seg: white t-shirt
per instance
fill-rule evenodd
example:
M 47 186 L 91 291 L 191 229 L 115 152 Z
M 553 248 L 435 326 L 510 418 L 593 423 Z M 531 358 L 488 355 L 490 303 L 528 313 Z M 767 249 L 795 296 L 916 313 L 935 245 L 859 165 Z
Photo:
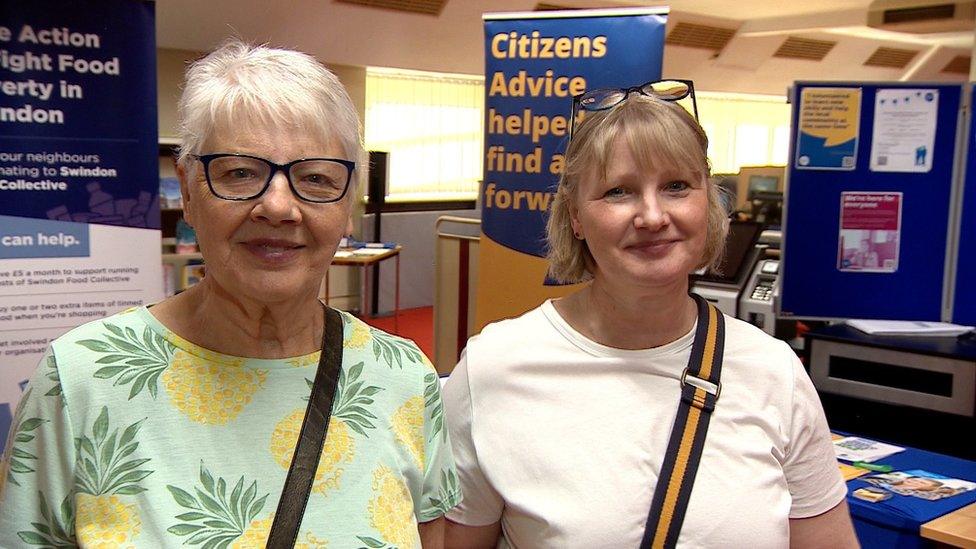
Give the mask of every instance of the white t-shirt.
M 444 402 L 464 499 L 447 517 L 457 523 L 476 526 L 502 522 L 503 538 L 499 547 L 620 548 L 639 546 L 680 397 L 680 378 L 690 355 L 694 330 L 668 345 L 646 350 L 622 350 L 600 345 L 571 328 L 548 301 L 523 316 L 490 325 L 469 341 L 466 352 L 444 388 Z M 824 414 L 813 385 L 790 347 L 748 324 L 726 316 L 725 354 L 721 375 L 722 391 L 709 425 L 705 446 L 678 544 L 683 547 L 788 547 L 790 518 L 807 518 L 828 511 L 842 501 L 847 492 L 836 463 Z

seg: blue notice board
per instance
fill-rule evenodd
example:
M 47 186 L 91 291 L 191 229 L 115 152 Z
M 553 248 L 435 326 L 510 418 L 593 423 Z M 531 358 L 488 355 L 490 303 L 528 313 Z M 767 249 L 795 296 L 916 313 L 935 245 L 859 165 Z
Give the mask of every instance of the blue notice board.
M 797 82 L 792 93 L 792 135 L 786 194 L 780 309 L 782 315 L 803 318 L 855 318 L 942 321 L 949 226 L 963 86 L 956 84 L 885 82 Z M 842 169 L 819 169 L 802 163 L 797 151 L 802 97 L 827 97 L 838 90 L 859 90 L 846 95 L 859 96 L 856 147 Z M 897 146 L 906 147 L 906 131 L 900 137 L 892 126 L 902 120 L 884 110 L 896 100 L 914 106 L 926 101 L 932 115 L 917 115 L 920 120 L 935 118 L 933 139 L 898 155 Z M 830 123 L 829 112 L 820 118 L 806 110 L 803 123 L 809 126 L 811 120 L 826 128 Z M 835 109 L 848 112 L 848 101 Z M 970 208 L 970 217 L 976 219 L 976 208 Z M 842 120 L 834 125 L 852 126 Z
M 965 325 L 976 325 L 976 116 L 971 116 L 969 121 L 966 160 L 967 167 L 962 192 L 962 207 L 960 219 L 959 242 L 956 268 L 952 322 Z M 976 91 L 976 85 L 970 84 L 971 97 Z

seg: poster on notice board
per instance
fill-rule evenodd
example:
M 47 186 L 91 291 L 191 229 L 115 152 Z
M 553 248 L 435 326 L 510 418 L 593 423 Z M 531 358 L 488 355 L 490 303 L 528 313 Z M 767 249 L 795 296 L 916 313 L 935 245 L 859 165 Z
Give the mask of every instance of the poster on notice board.
M 861 99 L 861 88 L 839 88 L 807 87 L 802 89 L 799 104 L 795 165 L 797 169 L 838 170 L 855 170 L 859 138 L 859 130 Z
M 4 443 L 12 421 L 11 411 L 51 340 L 74 327 L 127 308 L 160 299 L 162 286 L 159 221 L 154 3 L 147 1 L 113 0 L 82 2 L 63 0 L 36 0 L 6 4 L 0 14 L 0 283 L 0 446 Z
M 845 272 L 893 273 L 897 271 L 899 258 L 902 200 L 903 196 L 902 192 L 841 192 L 840 232 L 838 250 L 838 270 Z
M 880 172 L 931 172 L 937 122 L 939 92 L 935 89 L 899 89 L 880 89 L 876 92 L 874 121 L 870 159 L 870 170 Z

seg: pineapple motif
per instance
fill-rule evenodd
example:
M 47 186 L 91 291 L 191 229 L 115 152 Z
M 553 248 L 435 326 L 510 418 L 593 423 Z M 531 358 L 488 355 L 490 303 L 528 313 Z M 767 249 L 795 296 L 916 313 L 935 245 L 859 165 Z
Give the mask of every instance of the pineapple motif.
M 109 333 L 102 339 L 90 339 L 78 341 L 78 344 L 92 351 L 104 354 L 95 363 L 102 366 L 94 373 L 94 377 L 100 379 L 115 379 L 114 386 L 131 385 L 128 397 L 130 400 L 140 393 L 143 389 L 147 389 L 153 398 L 157 396 L 159 376 L 165 371 L 176 349 L 162 337 L 146 327 L 141 338 L 131 327 L 122 328 L 109 323 L 102 324 Z
M 35 530 L 18 532 L 18 537 L 27 544 L 46 548 L 67 549 L 75 549 L 78 545 L 72 531 L 72 526 L 74 522 L 74 512 L 70 494 L 64 498 L 60 507 L 60 517 L 57 509 L 53 510 L 48 507 L 47 501 L 43 492 L 39 492 L 39 498 L 40 512 L 44 522 L 37 522 L 31 523 Z
M 383 389 L 376 386 L 364 386 L 365 382 L 360 380 L 365 364 L 361 362 L 350 368 L 347 376 L 344 369 L 340 369 L 335 402 L 329 424 L 325 444 L 317 467 L 312 489 L 316 493 L 324 494 L 330 489 L 337 489 L 344 471 L 339 465 L 351 462 L 355 455 L 355 441 L 350 431 L 368 438 L 368 431 L 376 428 L 372 421 L 377 417 L 366 408 L 374 402 L 372 397 Z M 271 437 L 270 451 L 276 462 L 284 469 L 289 469 L 305 412 L 305 408 L 299 408 L 277 423 Z M 306 378 L 306 382 L 311 388 L 312 382 Z
M 344 348 L 355 349 L 362 349 L 369 343 L 371 336 L 369 326 L 365 323 L 357 319 L 350 320 L 351 333 L 344 343 Z
M 274 514 L 270 514 L 265 518 L 252 520 L 243 534 L 230 545 L 230 549 L 245 549 L 265 547 L 269 536 L 274 517 Z
M 255 480 L 245 489 L 245 478 L 241 476 L 228 496 L 226 482 L 222 477 L 215 478 L 201 461 L 198 486 L 193 486 L 193 494 L 178 487 L 166 485 L 177 504 L 188 511 L 174 517 L 181 522 L 168 528 L 167 532 L 182 537 L 188 537 L 183 544 L 210 547 L 241 547 L 252 548 L 264 547 L 272 522 L 273 514 L 263 519 L 256 518 L 264 507 L 268 493 L 257 499 L 258 485 Z
M 443 409 L 443 404 L 439 390 L 440 386 L 438 375 L 433 372 L 425 375 L 424 380 L 425 385 L 424 402 L 425 407 L 430 410 L 430 419 L 431 423 L 430 436 L 431 441 L 439 434 L 446 443 L 447 432 L 444 428 Z
M 131 327 L 122 328 L 105 322 L 107 333 L 104 340 L 90 339 L 77 342 L 88 350 L 104 354 L 95 363 L 104 365 L 93 374 L 98 379 L 115 379 L 114 386 L 130 385 L 129 400 L 147 389 L 153 399 L 157 397 L 160 378 L 174 406 L 192 420 L 202 424 L 222 425 L 236 418 L 266 381 L 267 371 L 243 368 L 243 359 L 232 358 L 201 348 L 180 338 L 180 345 L 192 351 L 187 352 L 177 348 L 147 327 L 140 337 Z
M 136 504 L 127 502 L 126 496 L 138 494 L 145 491 L 138 483 L 154 472 L 138 468 L 151 460 L 147 458 L 124 461 L 126 457 L 135 452 L 139 444 L 135 439 L 145 419 L 128 426 L 120 436 L 118 428 L 109 435 L 110 422 L 107 407 L 103 407 L 92 428 L 92 437 L 84 435 L 75 440 L 80 464 L 76 479 L 76 533 L 79 544 L 87 547 L 108 548 L 121 547 L 133 543 L 141 530 L 141 521 Z
M 237 417 L 259 389 L 264 385 L 268 371 L 241 367 L 243 360 L 235 360 L 233 364 L 225 360 L 221 363 L 210 359 L 203 359 L 177 349 L 169 367 L 162 376 L 162 381 L 174 406 L 192 420 L 204 424 L 222 425 Z
M 350 435 L 350 430 L 345 422 L 333 416 L 329 420 L 328 435 L 317 468 L 312 490 L 317 493 L 325 494 L 328 489 L 337 489 L 344 470 L 338 466 L 352 461 L 355 454 L 355 441 Z M 287 469 L 290 465 L 305 413 L 305 409 L 298 409 L 276 425 L 272 434 L 270 451 L 278 464 Z
M 269 536 L 274 517 L 273 513 L 264 518 L 253 520 L 242 535 L 230 545 L 230 549 L 252 549 L 265 547 Z M 327 540 L 321 540 L 312 535 L 311 532 L 306 531 L 304 537 L 299 536 L 294 546 L 295 549 L 327 549 L 328 545 Z
M 374 358 L 378 361 L 382 358 L 391 369 L 395 361 L 398 367 L 402 369 L 404 356 L 412 362 L 418 363 L 423 361 L 423 354 L 409 341 L 386 333 L 381 331 L 370 328 L 372 337 Z
M 372 487 L 374 497 L 367 503 L 371 526 L 380 533 L 382 539 L 357 535 L 358 539 L 371 548 L 394 546 L 400 549 L 408 549 L 416 547 L 417 535 L 417 527 L 414 518 L 414 509 L 411 496 L 405 483 L 388 468 L 382 465 L 374 471 Z
M 62 394 L 62 388 L 60 380 L 55 357 L 52 355 L 48 355 L 46 361 L 47 370 L 46 375 L 47 379 L 53 382 L 53 385 L 44 396 L 56 396 L 60 397 Z M 63 400 L 58 402 L 63 405 Z
M 441 471 L 441 483 L 436 497 L 430 497 L 431 504 L 436 508 L 446 514 L 454 505 L 454 499 L 459 497 L 461 490 L 459 484 L 459 480 L 455 471 L 450 468 L 446 468 Z
M 319 362 L 320 356 L 320 352 L 310 354 L 293 358 L 286 361 L 288 365 L 298 368 L 315 365 Z
M 22 419 L 24 405 L 30 397 L 32 389 L 28 389 L 23 396 L 15 412 L 12 431 L 10 435 L 10 444 L 6 445 L 9 452 L 0 459 L 0 495 L 2 495 L 7 482 L 13 485 L 20 486 L 15 475 L 35 472 L 34 466 L 38 460 L 37 456 L 29 451 L 30 445 L 35 438 L 34 432 L 45 420 L 38 418 L 32 418 Z
M 425 450 L 423 434 L 424 420 L 424 399 L 419 396 L 408 399 L 395 413 L 392 419 L 392 426 L 396 440 L 406 448 L 415 460 L 420 469 L 424 470 L 425 456 Z

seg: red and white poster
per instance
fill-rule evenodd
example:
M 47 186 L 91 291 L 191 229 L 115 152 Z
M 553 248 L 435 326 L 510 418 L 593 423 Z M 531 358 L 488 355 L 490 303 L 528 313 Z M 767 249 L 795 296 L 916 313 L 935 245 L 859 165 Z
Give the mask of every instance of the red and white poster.
M 886 273 L 896 272 L 898 267 L 902 200 L 902 192 L 842 192 L 838 254 L 838 270 L 846 272 L 863 272 Z

